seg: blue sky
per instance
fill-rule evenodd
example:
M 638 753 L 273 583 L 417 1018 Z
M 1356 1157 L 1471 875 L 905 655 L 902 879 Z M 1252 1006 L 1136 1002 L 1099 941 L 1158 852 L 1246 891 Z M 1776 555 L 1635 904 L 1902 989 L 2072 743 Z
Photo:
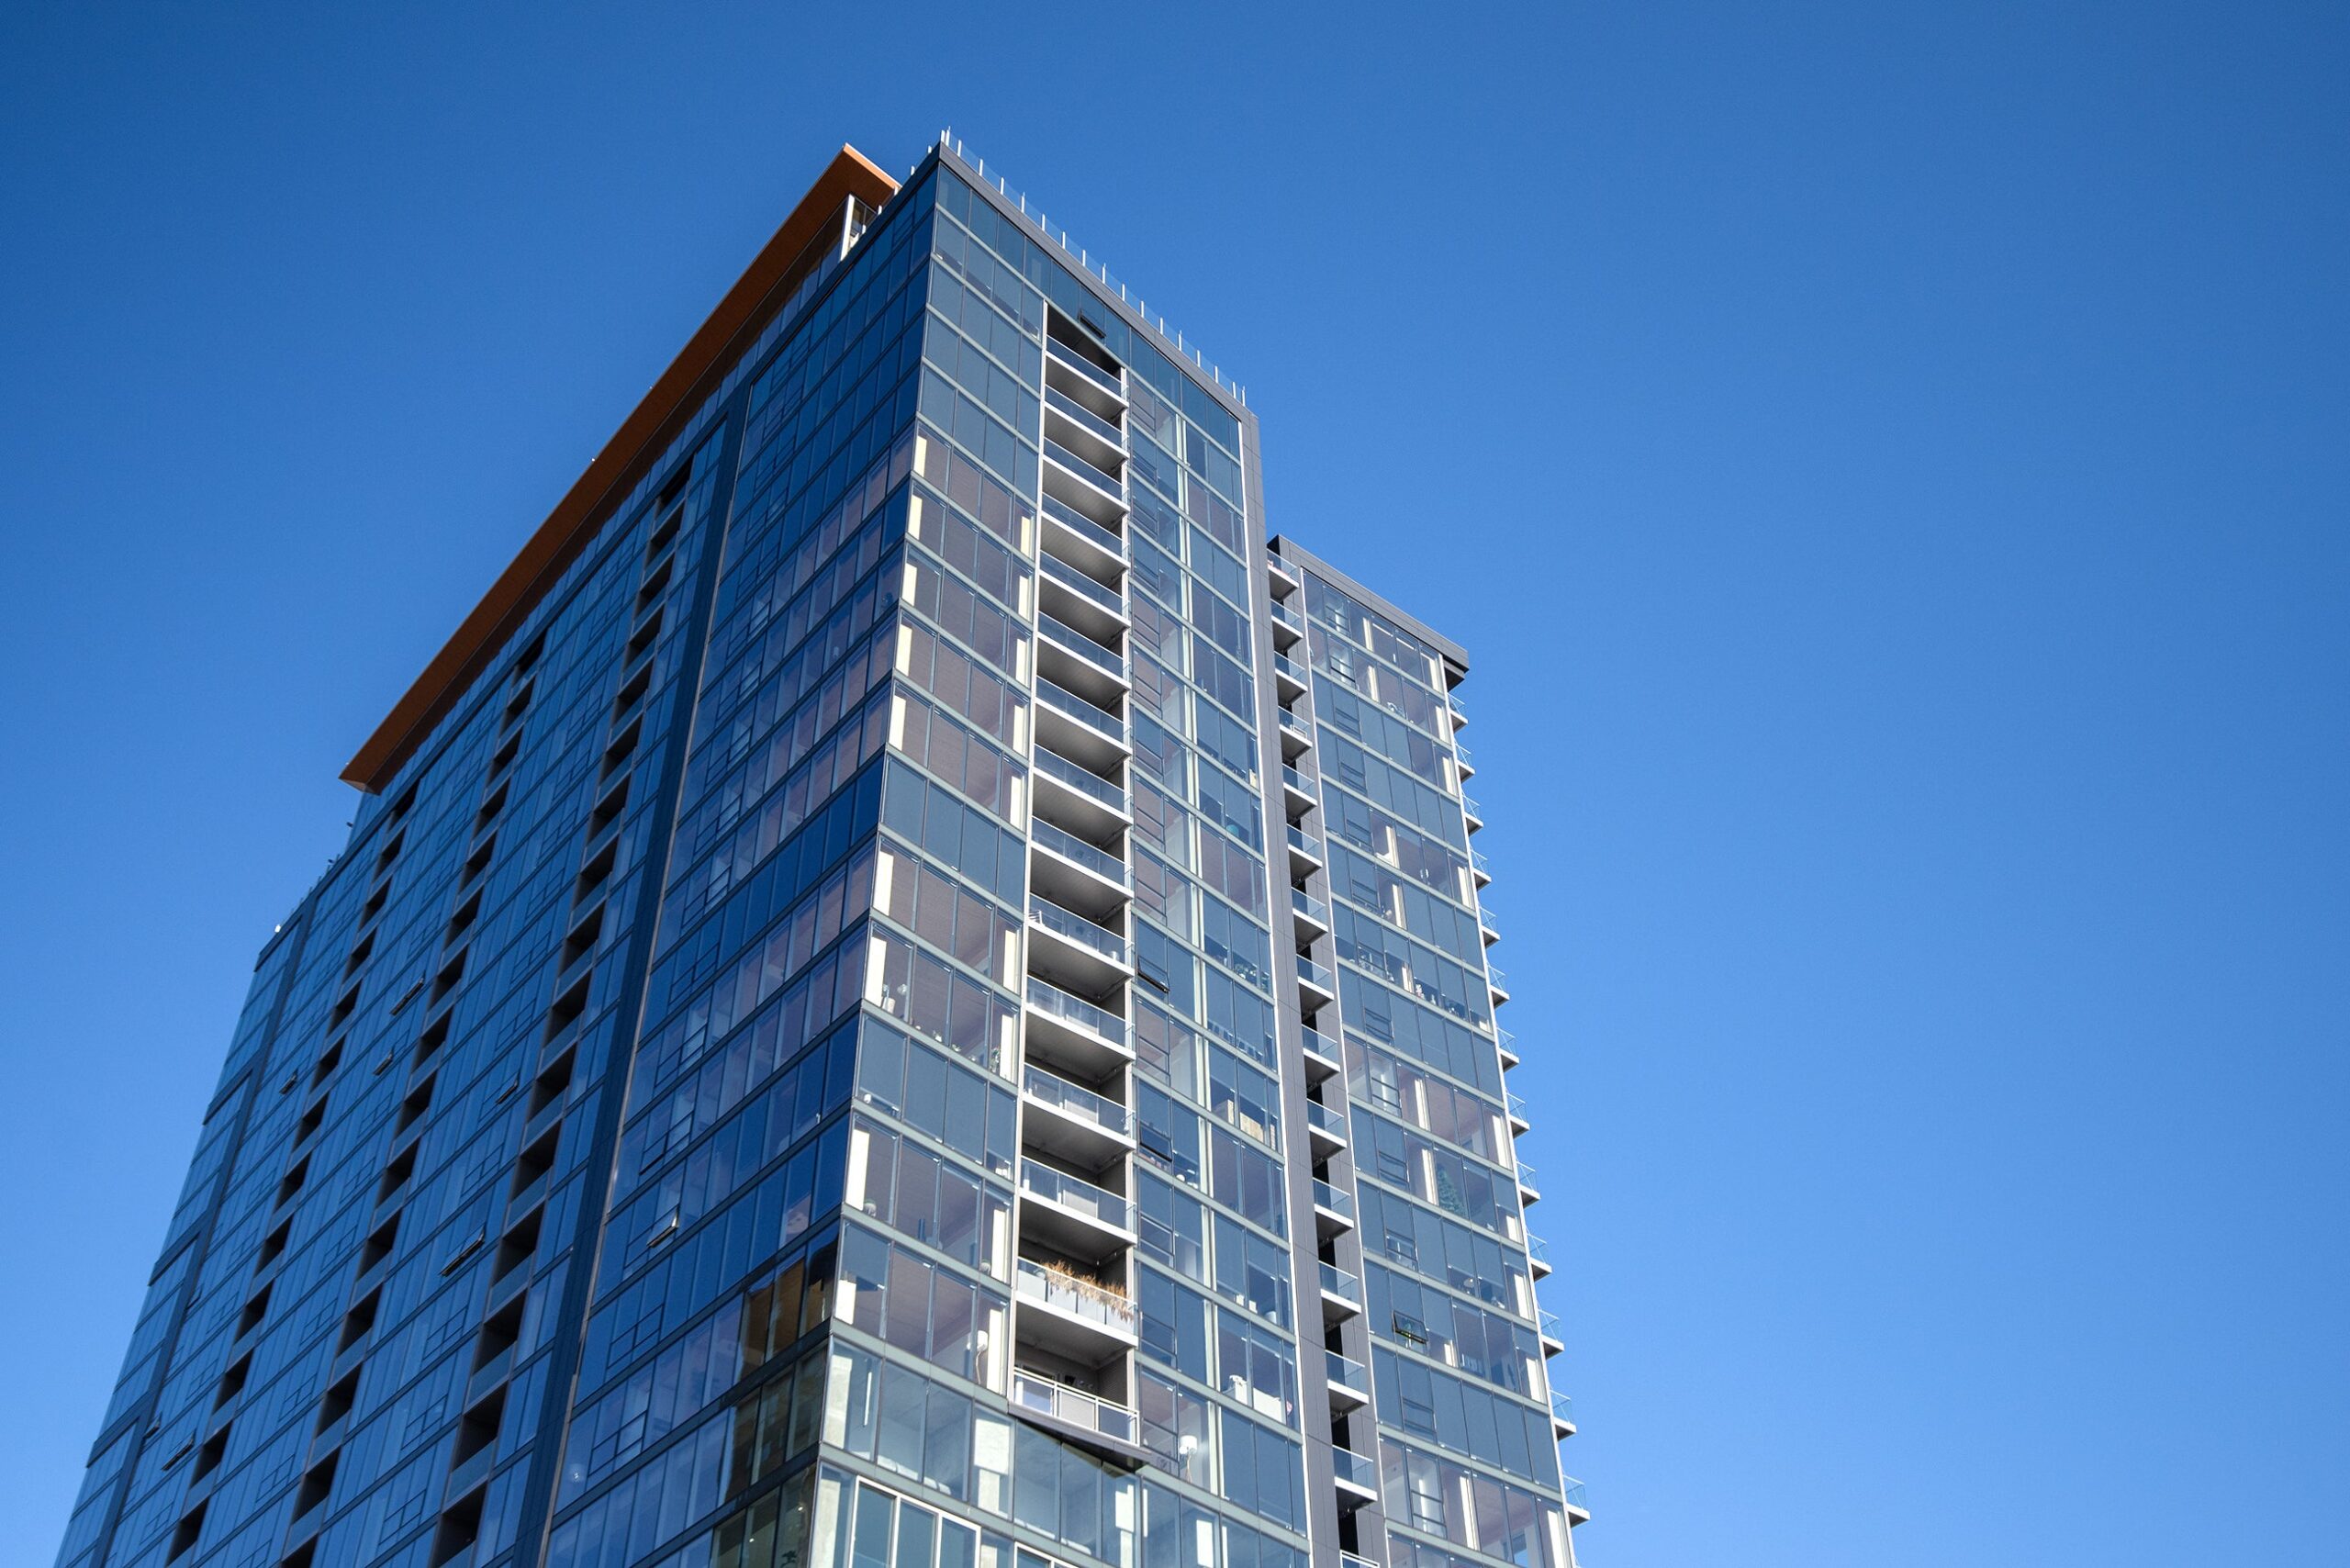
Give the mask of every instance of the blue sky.
M 1707 6 L 1656 0 L 1608 6 L 936 10 L 799 17 L 778 7 L 14 7 L 0 40 L 0 509 L 17 593 L 0 626 L 0 971 L 11 1094 L 0 1111 L 9 1420 L 0 1432 L 0 1568 L 48 1563 L 258 944 L 337 847 L 352 803 L 337 769 L 842 140 L 901 172 L 948 124 L 1247 385 L 1265 424 L 1270 521 L 1470 645 L 1474 745 L 1539 1165 L 1582 1434 L 1567 1449 L 1598 1516 L 1577 1540 L 1593 1568 L 2135 1564 L 2215 1544 L 2234 1562 L 2339 1562 L 2345 1464 L 2345 756 L 2350 375 L 2350 12 L 2313 4 Z

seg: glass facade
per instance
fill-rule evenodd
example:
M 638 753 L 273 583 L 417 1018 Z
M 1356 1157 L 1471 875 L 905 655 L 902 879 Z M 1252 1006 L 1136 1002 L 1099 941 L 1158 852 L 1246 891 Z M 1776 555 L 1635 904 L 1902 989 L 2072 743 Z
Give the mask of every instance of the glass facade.
M 58 1561 L 61 1568 L 465 1564 L 1220 1568 L 1570 1562 L 1580 1492 L 1560 1473 L 1539 1275 L 1505 1066 L 1457 700 L 1459 650 L 1262 528 L 1254 416 L 959 153 L 942 144 L 891 195 L 842 202 L 535 588 L 376 774 L 345 851 L 265 946 Z

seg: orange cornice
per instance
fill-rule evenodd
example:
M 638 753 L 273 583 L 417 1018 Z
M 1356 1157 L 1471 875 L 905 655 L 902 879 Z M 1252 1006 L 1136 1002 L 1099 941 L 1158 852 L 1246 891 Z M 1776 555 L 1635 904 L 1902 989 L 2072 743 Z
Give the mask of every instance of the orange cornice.
M 852 197 L 878 208 L 897 190 L 897 182 L 854 149 L 845 145 L 737 281 L 507 568 L 347 765 L 341 778 L 364 790 L 376 793 L 464 693 L 532 607 L 588 543 L 609 504 L 626 494 L 764 326 L 787 286 L 796 286 L 799 262 Z

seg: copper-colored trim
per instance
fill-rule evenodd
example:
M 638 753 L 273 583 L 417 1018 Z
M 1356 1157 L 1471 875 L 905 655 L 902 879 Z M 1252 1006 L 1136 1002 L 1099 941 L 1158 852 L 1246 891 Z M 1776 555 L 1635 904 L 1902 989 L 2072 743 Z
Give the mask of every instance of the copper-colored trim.
M 462 697 L 516 627 L 592 537 L 605 506 L 632 485 L 725 373 L 797 279 L 800 263 L 852 196 L 878 208 L 897 190 L 897 182 L 855 150 L 845 145 L 659 379 L 345 767 L 341 778 L 365 791 L 377 792 Z

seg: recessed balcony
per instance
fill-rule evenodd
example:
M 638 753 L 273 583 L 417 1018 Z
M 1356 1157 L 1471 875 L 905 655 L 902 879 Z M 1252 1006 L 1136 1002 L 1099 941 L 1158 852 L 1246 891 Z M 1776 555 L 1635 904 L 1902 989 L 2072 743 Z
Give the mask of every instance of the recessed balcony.
M 1300 588 L 1301 581 L 1294 568 L 1283 560 L 1281 556 L 1269 552 L 1267 559 L 1268 566 L 1268 579 L 1273 601 L 1278 604 Z
M 1132 1469 L 1148 1462 L 1148 1452 L 1139 1445 L 1139 1420 L 1133 1409 L 1027 1370 L 1014 1368 L 1010 1405 L 1013 1413 L 1051 1432 Z
M 1313 1156 L 1315 1160 L 1325 1160 L 1348 1146 L 1349 1130 L 1344 1112 L 1309 1099 L 1306 1103 L 1306 1118 Z
M 1299 711 L 1294 705 L 1283 705 L 1277 708 L 1279 736 L 1285 763 L 1292 763 L 1313 745 L 1312 722 L 1309 714 Z
M 1360 1282 L 1353 1273 L 1329 1262 L 1319 1262 L 1319 1292 L 1326 1325 L 1337 1323 L 1359 1315 L 1362 1309 Z
M 1106 913 L 1122 907 L 1131 892 L 1131 870 L 1121 857 L 1043 819 L 1031 819 L 1030 833 L 1032 888 L 1054 901 L 1089 913 Z
M 1281 770 L 1284 812 L 1290 823 L 1295 823 L 1318 804 L 1318 797 L 1310 780 L 1295 767 L 1285 765 Z
M 1083 838 L 1115 843 L 1131 825 L 1129 792 L 1121 785 L 1040 745 L 1032 748 L 1031 757 L 1034 772 L 1032 808 L 1037 816 Z
M 1057 555 L 1044 553 L 1039 558 L 1039 608 L 1064 618 L 1102 644 L 1123 634 L 1128 624 L 1128 604 L 1114 577 L 1108 581 L 1098 579 Z
M 1018 1338 L 1040 1345 L 1056 1355 L 1073 1361 L 1095 1363 L 1137 1346 L 1135 1304 L 1125 1293 L 1071 1270 L 1024 1257 L 1016 1260 L 1015 1289 L 1023 1306 Z
M 1100 1079 L 1134 1059 L 1125 1015 L 1069 992 L 1033 974 L 1025 980 L 1024 1015 L 1029 1045 L 1068 1067 L 1079 1076 Z
M 1061 557 L 1087 576 L 1104 581 L 1115 581 L 1124 574 L 1127 560 L 1127 546 L 1122 533 L 1123 510 L 1102 506 L 1097 497 L 1091 510 L 1082 510 L 1046 489 L 1040 498 L 1041 541 L 1046 554 Z
M 1284 655 L 1276 653 L 1272 659 L 1278 701 L 1285 707 L 1305 694 L 1310 689 L 1310 680 L 1306 672 Z
M 1337 1040 L 1308 1025 L 1303 1029 L 1302 1054 L 1309 1082 L 1320 1082 L 1343 1071 L 1343 1058 Z
M 1341 1506 L 1349 1510 L 1378 1501 L 1378 1473 L 1376 1462 L 1370 1456 L 1335 1446 L 1331 1450 L 1334 1481 Z
M 1339 1412 L 1361 1408 L 1370 1404 L 1371 1385 L 1369 1371 L 1363 1364 L 1334 1350 L 1326 1350 L 1326 1377 L 1333 1410 Z
M 1032 710 L 1038 742 L 1099 773 L 1113 771 L 1123 764 L 1130 753 L 1126 722 L 1121 713 L 1065 687 L 1041 672 L 1035 684 L 1035 705 Z
M 1032 893 L 1027 909 L 1029 971 L 1069 991 L 1101 993 L 1130 978 L 1134 971 L 1127 939 L 1121 933 L 1043 896 Z
M 1303 1013 L 1312 1014 L 1336 1002 L 1337 995 L 1337 979 L 1329 969 L 1300 954 L 1296 961 Z
M 1296 824 L 1287 826 L 1284 837 L 1290 862 L 1290 879 L 1293 884 L 1302 882 L 1323 867 L 1326 852 L 1320 836 L 1311 834 Z
M 1114 714 L 1128 691 L 1127 662 L 1122 653 L 1041 609 L 1037 615 L 1037 666 L 1040 674 L 1107 712 Z
M 1102 414 L 1124 408 L 1126 401 L 1123 371 L 1106 369 L 1081 352 L 1049 335 L 1046 339 L 1046 385 L 1088 403 Z
M 1292 887 L 1291 903 L 1296 940 L 1302 944 L 1308 944 L 1329 933 L 1331 929 L 1328 906 L 1323 901 L 1314 898 L 1303 889 Z
M 1020 1163 L 1021 1223 L 1024 1237 L 1031 1237 L 1071 1257 L 1098 1261 L 1135 1244 L 1131 1205 L 1124 1196 L 1024 1155 Z
M 1046 433 L 1105 470 L 1124 462 L 1128 451 L 1122 418 L 1105 417 L 1088 408 L 1079 398 L 1047 383 L 1044 403 L 1046 415 Z
M 1022 1093 L 1029 1112 L 1023 1124 L 1024 1142 L 1069 1164 L 1097 1168 L 1133 1150 L 1135 1142 L 1129 1108 L 1119 1100 L 1077 1083 L 1031 1062 L 1024 1066 Z
M 1113 510 L 1123 515 L 1125 508 L 1122 476 L 1107 470 L 1048 434 L 1044 440 L 1045 472 L 1047 492 L 1098 519 L 1104 510 Z
M 1318 1232 L 1325 1239 L 1356 1228 L 1356 1206 L 1353 1195 L 1339 1190 L 1328 1182 L 1317 1178 L 1311 1181 L 1312 1203 Z
M 1275 650 L 1287 648 L 1304 635 L 1304 622 L 1295 610 L 1281 602 L 1276 600 L 1270 607 L 1270 617 Z

